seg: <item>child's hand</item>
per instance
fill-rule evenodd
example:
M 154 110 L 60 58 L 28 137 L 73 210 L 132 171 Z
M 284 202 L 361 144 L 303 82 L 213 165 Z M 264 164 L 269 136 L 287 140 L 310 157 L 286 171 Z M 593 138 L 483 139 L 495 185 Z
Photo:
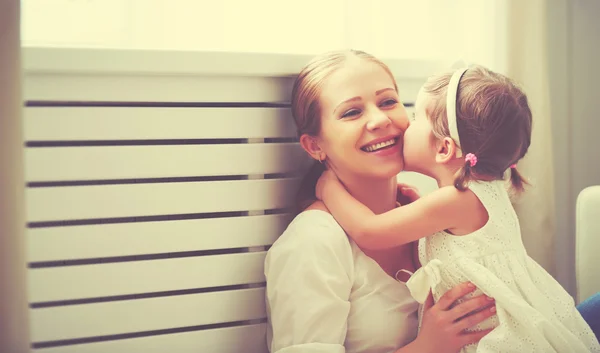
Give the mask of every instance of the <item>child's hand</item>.
M 403 204 L 405 204 L 413 202 L 419 199 L 420 197 L 418 189 L 416 187 L 405 184 L 399 183 L 398 186 L 398 193 L 399 191 L 398 200 Z
M 333 183 L 339 183 L 339 181 L 337 177 L 334 172 L 328 169 L 323 172 L 318 181 L 316 187 L 316 191 L 315 189 L 317 199 L 321 200 L 322 202 L 323 198 L 323 193 L 324 189 L 327 185 L 331 185 Z

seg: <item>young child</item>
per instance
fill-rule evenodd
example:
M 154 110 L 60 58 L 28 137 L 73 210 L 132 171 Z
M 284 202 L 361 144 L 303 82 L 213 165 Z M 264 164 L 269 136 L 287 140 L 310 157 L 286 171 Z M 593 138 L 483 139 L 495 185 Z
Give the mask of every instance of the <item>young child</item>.
M 420 91 L 415 108 L 415 116 L 404 136 L 404 156 L 406 168 L 429 176 L 437 180 L 439 189 L 413 202 L 383 214 L 376 215 L 349 194 L 332 171 L 324 173 L 317 186 L 317 193 L 339 223 L 359 246 L 369 249 L 396 247 L 419 239 L 419 259 L 423 266 L 412 275 L 407 285 L 417 301 L 424 303 L 431 290 L 435 302 L 449 289 L 462 282 L 470 281 L 481 291 L 495 300 L 497 314 L 473 330 L 495 328 L 476 345 L 464 347 L 463 352 L 578 352 L 600 352 L 600 345 L 591 330 L 575 308 L 573 300 L 555 280 L 527 254 L 521 239 L 519 223 L 505 187 L 509 172 L 512 185 L 517 191 L 522 191 L 524 182 L 515 165 L 527 152 L 531 140 L 532 118 L 526 95 L 508 78 L 481 67 L 473 67 L 430 78 Z

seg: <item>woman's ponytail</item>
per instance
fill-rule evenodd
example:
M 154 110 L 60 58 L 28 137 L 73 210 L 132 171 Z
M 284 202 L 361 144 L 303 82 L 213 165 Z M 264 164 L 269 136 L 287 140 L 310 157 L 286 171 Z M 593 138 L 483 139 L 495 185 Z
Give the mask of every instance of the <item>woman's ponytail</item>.
M 325 165 L 315 160 L 312 165 L 304 176 L 300 184 L 298 191 L 296 195 L 296 208 L 295 212 L 297 215 L 317 200 L 316 195 L 316 185 L 321 175 L 325 170 Z

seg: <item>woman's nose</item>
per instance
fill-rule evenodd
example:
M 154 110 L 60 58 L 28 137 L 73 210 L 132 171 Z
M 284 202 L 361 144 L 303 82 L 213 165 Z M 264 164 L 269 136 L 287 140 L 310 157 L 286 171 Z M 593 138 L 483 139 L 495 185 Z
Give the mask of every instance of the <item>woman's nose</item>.
M 370 130 L 374 130 L 387 127 L 391 124 L 391 120 L 390 119 L 385 112 L 379 109 L 374 109 L 369 116 L 369 120 L 367 123 L 367 129 Z

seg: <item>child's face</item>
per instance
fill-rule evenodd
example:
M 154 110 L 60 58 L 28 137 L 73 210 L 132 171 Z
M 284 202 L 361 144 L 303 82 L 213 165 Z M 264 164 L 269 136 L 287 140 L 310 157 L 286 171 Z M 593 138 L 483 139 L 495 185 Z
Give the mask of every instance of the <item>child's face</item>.
M 431 170 L 435 163 L 435 158 L 436 150 L 433 142 L 434 138 L 431 125 L 426 112 L 432 101 L 432 97 L 421 88 L 415 103 L 415 111 L 414 116 L 410 118 L 409 126 L 405 133 L 404 140 L 404 146 L 403 153 L 405 165 L 405 170 L 418 172 L 426 175 L 431 176 Z

